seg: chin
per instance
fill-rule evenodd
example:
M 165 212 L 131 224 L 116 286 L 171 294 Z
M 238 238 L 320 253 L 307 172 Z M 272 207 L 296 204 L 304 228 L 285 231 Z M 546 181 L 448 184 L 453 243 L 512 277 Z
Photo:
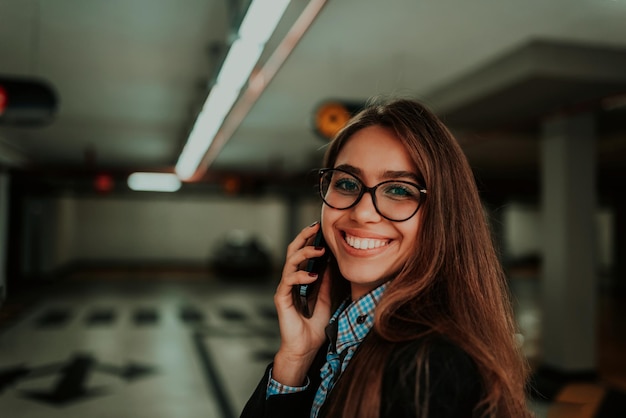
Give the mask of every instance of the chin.
M 339 265 L 339 268 L 343 277 L 349 282 L 362 286 L 372 285 L 374 288 L 383 283 L 392 277 L 393 277 L 393 273 L 387 272 L 389 271 L 372 268 L 366 265 L 356 266 L 343 266 Z

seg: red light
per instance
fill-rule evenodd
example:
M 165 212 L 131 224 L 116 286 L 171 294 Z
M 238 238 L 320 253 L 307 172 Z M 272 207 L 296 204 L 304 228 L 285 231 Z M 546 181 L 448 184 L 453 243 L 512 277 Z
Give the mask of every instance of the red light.
M 114 186 L 114 182 L 112 177 L 107 174 L 101 174 L 95 177 L 94 186 L 95 190 L 99 193 L 104 194 L 108 193 L 113 190 Z
M 235 195 L 240 191 L 241 187 L 241 182 L 239 178 L 233 177 L 228 177 L 223 181 L 223 185 L 225 193 L 229 195 Z
M 5 89 L 0 85 L 0 116 L 3 114 L 7 106 L 8 102 L 8 96 Z

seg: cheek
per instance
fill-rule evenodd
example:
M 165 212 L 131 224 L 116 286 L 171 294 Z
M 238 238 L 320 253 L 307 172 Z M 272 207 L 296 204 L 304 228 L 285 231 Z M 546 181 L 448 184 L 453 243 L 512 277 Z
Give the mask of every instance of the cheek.
M 325 205 L 322 205 L 320 219 L 325 231 L 328 230 L 329 232 L 332 226 L 341 215 L 343 211 L 339 211 L 332 208 L 330 208 Z
M 341 212 L 327 207 L 324 205 L 321 210 L 321 216 L 320 216 L 324 237 L 327 243 L 330 247 L 333 252 L 337 248 L 337 244 L 335 241 L 337 238 L 333 230 L 333 226 L 337 219 L 341 216 Z
M 403 243 L 404 251 L 408 254 L 412 253 L 417 250 L 418 246 L 418 238 L 419 230 L 421 223 L 421 219 L 416 215 L 415 219 L 411 219 L 409 224 L 403 225 L 401 232 L 403 239 Z

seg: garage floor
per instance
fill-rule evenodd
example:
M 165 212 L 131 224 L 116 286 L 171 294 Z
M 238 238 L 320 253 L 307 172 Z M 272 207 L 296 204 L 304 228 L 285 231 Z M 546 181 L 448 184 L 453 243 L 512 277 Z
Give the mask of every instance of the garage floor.
M 226 418 L 237 417 L 279 344 L 277 321 L 272 300 L 274 283 L 255 283 L 229 284 L 224 281 L 170 274 L 118 274 L 80 275 L 72 279 L 38 288 L 36 294 L 19 302 L 8 303 L 1 309 L 13 314 L 0 323 L 0 417 L 5 418 L 75 417 L 110 418 L 128 417 L 137 418 Z M 626 375 L 622 358 L 626 333 L 623 324 L 625 317 L 611 318 L 624 312 L 604 307 L 609 317 L 604 319 L 611 341 L 603 350 L 602 365 L 607 378 L 592 386 L 603 388 L 593 416 L 601 418 L 626 415 L 609 415 L 626 405 Z M 512 280 L 512 289 L 517 299 L 516 314 L 524 335 L 524 348 L 531 359 L 538 356 L 540 343 L 540 312 L 537 302 L 538 283 L 527 279 Z M 551 407 L 554 413 L 555 398 L 529 401 L 539 417 L 547 417 Z M 613 403 L 600 415 L 602 401 Z

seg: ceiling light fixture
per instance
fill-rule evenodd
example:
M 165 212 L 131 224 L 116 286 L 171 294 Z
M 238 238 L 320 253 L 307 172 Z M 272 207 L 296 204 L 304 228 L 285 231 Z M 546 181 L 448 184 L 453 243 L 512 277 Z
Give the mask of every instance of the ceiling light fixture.
M 132 174 L 128 178 L 127 183 L 130 189 L 136 191 L 174 192 L 178 191 L 181 186 L 181 182 L 176 174 L 165 173 L 137 172 Z
M 241 96 L 233 107 L 206 151 L 194 175 L 195 179 L 202 177 L 210 165 L 217 157 L 223 147 L 232 136 L 254 104 L 285 62 L 326 4 L 328 0 L 309 0 L 305 8 L 263 66 L 251 75 L 247 86 Z
M 179 178 L 188 180 L 192 178 L 229 112 L 239 96 L 241 90 L 248 80 L 262 52 L 266 42 L 270 38 L 288 5 L 290 0 L 253 0 L 249 7 L 239 28 L 237 38 L 231 46 L 222 65 L 215 84 L 212 88 L 196 120 L 176 165 L 175 171 Z

